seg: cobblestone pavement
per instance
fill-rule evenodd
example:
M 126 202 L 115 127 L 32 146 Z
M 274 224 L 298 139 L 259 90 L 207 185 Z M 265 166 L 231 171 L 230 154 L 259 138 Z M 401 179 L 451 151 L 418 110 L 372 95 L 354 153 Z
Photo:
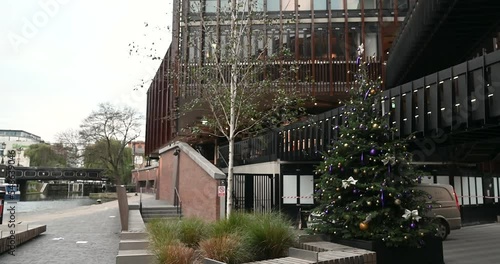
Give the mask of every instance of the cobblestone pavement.
M 116 256 L 118 252 L 118 246 L 120 238 L 120 223 L 117 202 L 104 203 L 99 205 L 84 206 L 73 209 L 49 214 L 33 215 L 34 214 L 21 215 L 17 218 L 25 224 L 28 223 L 47 225 L 47 231 L 38 237 L 18 247 L 15 252 L 15 257 L 5 253 L 0 256 L 0 264 L 83 264 L 112 264 L 116 263 Z M 137 197 L 129 197 L 129 203 L 137 200 Z

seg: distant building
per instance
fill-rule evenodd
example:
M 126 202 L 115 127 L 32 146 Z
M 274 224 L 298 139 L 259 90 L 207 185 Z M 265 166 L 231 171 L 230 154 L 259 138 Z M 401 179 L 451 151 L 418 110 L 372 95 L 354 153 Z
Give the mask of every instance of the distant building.
M 145 154 L 145 142 L 143 141 L 135 141 L 130 143 L 129 142 L 128 148 L 129 146 L 132 150 L 132 154 L 133 158 L 134 166 L 135 169 L 143 168 L 146 164 L 144 156 Z
M 7 154 L 8 150 L 16 150 L 15 165 L 24 166 L 28 167 L 30 165 L 30 161 L 29 157 L 24 157 L 24 152 L 30 145 L 39 143 L 43 142 L 40 136 L 21 130 L 16 130 L 0 129 L 0 153 L 1 159 L 0 163 L 6 164 L 8 159 Z

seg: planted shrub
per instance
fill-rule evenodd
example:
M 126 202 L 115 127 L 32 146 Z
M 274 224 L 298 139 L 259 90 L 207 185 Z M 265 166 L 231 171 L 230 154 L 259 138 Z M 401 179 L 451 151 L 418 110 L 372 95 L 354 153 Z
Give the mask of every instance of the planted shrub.
M 201 253 L 203 257 L 212 259 L 231 264 L 243 263 L 248 260 L 250 260 L 250 255 L 248 250 L 246 249 L 241 237 L 236 234 L 229 234 L 210 238 L 200 242 L 199 246 Z
M 163 246 L 161 252 L 157 256 L 158 262 L 162 264 L 190 264 L 194 262 L 196 258 L 195 251 L 194 249 L 177 242 L 178 243 L 174 243 L 168 244 Z
M 278 213 L 259 214 L 233 213 L 229 218 L 215 222 L 207 223 L 200 219 L 194 218 L 185 218 L 181 220 L 152 220 L 147 226 L 153 251 L 160 263 L 196 263 L 198 255 L 228 263 L 234 264 L 281 257 L 286 255 L 288 248 L 294 245 L 296 236 L 291 222 Z
M 147 223 L 147 228 L 149 237 L 150 245 L 153 249 L 154 252 L 158 249 L 163 249 L 164 246 L 172 244 L 174 242 L 179 242 L 178 225 L 178 220 L 154 219 Z
M 208 224 L 202 220 L 198 218 L 186 218 L 178 223 L 178 237 L 182 243 L 189 247 L 196 248 L 198 247 L 198 243 L 203 239 L 207 237 L 208 233 Z
M 214 222 L 211 225 L 211 230 L 210 237 L 216 237 L 225 236 L 231 234 L 240 233 L 244 232 L 245 228 L 250 225 L 254 216 L 251 214 L 237 212 L 233 212 L 228 219 L 225 219 Z
M 281 215 L 277 213 L 270 213 L 266 214 L 256 214 L 254 217 L 254 221 L 251 222 L 245 230 L 245 239 L 252 253 L 256 260 L 271 259 L 286 256 L 288 249 L 294 245 L 296 240 L 296 236 L 294 232 L 291 228 L 291 223 Z

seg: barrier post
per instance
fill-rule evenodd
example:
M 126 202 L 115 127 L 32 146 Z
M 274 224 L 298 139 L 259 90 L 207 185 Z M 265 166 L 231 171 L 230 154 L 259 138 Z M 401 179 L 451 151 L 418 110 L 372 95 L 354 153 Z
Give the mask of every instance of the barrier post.
M 4 224 L 3 223 L 3 213 L 5 193 L 4 191 L 0 191 L 0 225 Z

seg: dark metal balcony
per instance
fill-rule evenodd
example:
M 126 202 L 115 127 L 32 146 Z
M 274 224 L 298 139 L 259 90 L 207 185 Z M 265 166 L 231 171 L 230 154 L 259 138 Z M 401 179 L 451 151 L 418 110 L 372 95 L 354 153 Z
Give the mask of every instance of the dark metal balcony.
M 494 147 L 486 147 L 485 140 L 500 142 L 500 51 L 495 52 L 468 61 L 387 90 L 383 91 L 383 111 L 391 112 L 390 119 L 390 124 L 398 129 L 397 137 L 401 137 L 416 133 L 420 139 L 427 139 L 435 146 L 453 146 L 462 145 L 463 154 L 460 158 L 470 162 L 483 160 L 491 158 L 500 151 L 499 145 L 493 143 Z M 343 108 L 340 107 L 313 117 L 305 123 L 290 125 L 278 131 L 274 131 L 251 139 L 236 143 L 235 150 L 235 165 L 249 164 L 275 160 L 279 159 L 283 161 L 321 161 L 321 153 L 329 147 L 333 141 L 337 140 L 337 130 L 332 128 L 342 123 Z M 227 146 L 220 146 L 220 153 L 227 161 Z M 450 157 L 450 153 L 445 153 L 440 156 Z M 227 165 L 219 162 L 222 167 Z
M 494 37 L 493 33 L 498 31 L 500 20 L 500 1 L 496 0 L 418 0 L 414 6 L 409 11 L 398 37 L 393 43 L 388 60 L 386 81 L 387 87 L 393 87 L 443 69 L 469 59 L 474 56 L 478 48 L 482 47 L 489 37 Z M 486 42 L 491 46 L 493 41 Z

